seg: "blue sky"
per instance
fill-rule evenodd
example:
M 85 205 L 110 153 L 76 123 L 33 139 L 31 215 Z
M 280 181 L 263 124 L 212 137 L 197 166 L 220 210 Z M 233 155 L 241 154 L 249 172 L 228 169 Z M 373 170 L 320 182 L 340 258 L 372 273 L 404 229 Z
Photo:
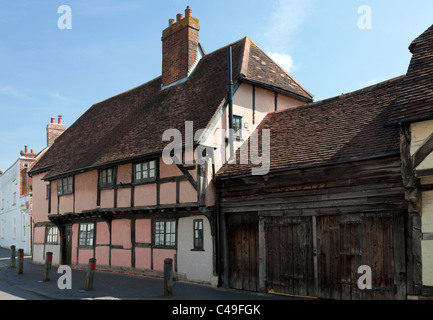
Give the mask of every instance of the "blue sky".
M 160 75 L 161 71 L 161 33 L 168 25 L 168 20 L 183 12 L 188 4 L 191 8 L 194 16 L 200 20 L 200 42 L 208 53 L 247 36 L 273 57 L 319 100 L 355 90 L 405 73 L 411 58 L 408 48 L 410 42 L 433 24 L 433 1 L 429 0 L 271 0 L 267 1 L 247 0 L 226 1 L 178 0 L 147 1 L 143 0 L 37 0 L 2 1 L 0 9 L 0 170 L 6 170 L 17 158 L 26 145 L 38 152 L 46 146 L 46 126 L 52 117 L 63 116 L 63 122 L 69 127 L 93 104 L 140 85 Z M 62 15 L 57 12 L 60 5 L 69 5 L 72 11 L 72 29 L 59 29 L 58 20 Z M 357 22 L 364 16 L 357 11 L 362 4 L 371 7 L 371 29 L 360 29 Z

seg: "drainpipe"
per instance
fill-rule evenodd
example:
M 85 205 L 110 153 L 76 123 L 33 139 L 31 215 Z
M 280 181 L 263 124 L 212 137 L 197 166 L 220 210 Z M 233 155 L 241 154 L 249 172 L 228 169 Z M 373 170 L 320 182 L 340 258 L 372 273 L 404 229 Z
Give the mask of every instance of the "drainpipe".
M 234 154 L 233 133 L 233 89 L 232 68 L 232 48 L 230 45 L 227 49 L 228 71 L 228 93 L 229 115 L 229 140 L 230 154 L 229 163 L 233 162 L 234 160 Z
M 222 241 L 221 218 L 220 195 L 220 190 L 221 190 L 220 186 L 221 182 L 216 180 L 215 179 L 216 197 L 216 211 L 217 216 L 216 217 L 216 227 L 217 229 L 216 234 L 217 240 L 216 238 L 217 248 L 217 265 L 218 283 L 218 287 L 221 287 L 224 283 L 223 279 L 222 278 L 223 268 L 222 245 L 223 245 Z

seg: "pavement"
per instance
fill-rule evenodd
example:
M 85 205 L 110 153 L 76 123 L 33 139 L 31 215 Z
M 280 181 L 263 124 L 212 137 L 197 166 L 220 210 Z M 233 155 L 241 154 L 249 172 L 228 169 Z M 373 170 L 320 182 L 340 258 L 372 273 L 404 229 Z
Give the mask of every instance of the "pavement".
M 101 271 L 96 267 L 92 290 L 85 291 L 86 270 L 72 268 L 71 289 L 59 289 L 58 282 L 65 285 L 64 272 L 58 273 L 60 266 L 52 266 L 50 277 L 50 281 L 43 282 L 44 265 L 32 263 L 32 259 L 29 255 L 24 257 L 23 274 L 18 274 L 17 267 L 10 267 L 10 253 L 8 249 L 0 248 L 0 278 L 1 290 L 5 291 L 4 287 L 29 293 L 41 300 L 165 300 L 179 301 L 184 300 L 244 300 L 252 301 L 269 300 L 300 300 L 293 297 L 222 288 L 180 281 L 174 281 L 173 286 L 173 296 L 168 298 L 163 296 L 164 279 L 160 278 Z M 15 263 L 18 265 L 18 258 Z

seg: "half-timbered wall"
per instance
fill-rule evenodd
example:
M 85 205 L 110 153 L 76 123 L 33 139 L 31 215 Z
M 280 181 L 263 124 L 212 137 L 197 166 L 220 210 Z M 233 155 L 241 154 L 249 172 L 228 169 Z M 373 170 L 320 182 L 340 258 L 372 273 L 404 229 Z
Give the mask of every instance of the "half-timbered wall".
M 413 262 L 414 264 L 414 275 L 413 280 L 415 285 L 414 294 L 420 294 L 426 289 L 421 286 L 433 286 L 433 187 L 433 157 L 432 148 L 433 120 L 411 123 L 409 132 L 411 136 L 409 141 L 410 145 L 410 156 L 414 166 L 411 174 L 415 174 L 415 176 L 420 181 L 414 185 L 417 189 L 420 204 L 420 212 L 414 214 L 413 219 L 413 226 L 414 232 L 412 252 L 415 258 Z M 433 292 L 430 288 L 429 293 Z

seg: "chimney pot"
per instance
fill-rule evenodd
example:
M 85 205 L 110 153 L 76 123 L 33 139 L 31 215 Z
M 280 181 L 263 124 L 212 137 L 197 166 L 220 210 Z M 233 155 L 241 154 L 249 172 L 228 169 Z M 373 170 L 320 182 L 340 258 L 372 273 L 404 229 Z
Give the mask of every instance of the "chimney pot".
M 192 15 L 192 11 L 188 5 L 185 11 L 185 17 L 191 17 Z
M 51 118 L 51 123 L 55 124 L 53 123 L 55 123 L 55 118 Z
M 25 153 L 28 153 L 28 147 L 29 146 L 25 145 Z
M 169 19 L 169 26 L 173 25 L 175 23 L 175 19 Z
M 34 151 L 35 150 L 31 149 L 31 154 L 35 153 L 34 152 Z
M 58 124 L 62 124 L 62 117 L 60 114 L 58 117 Z
M 174 25 L 170 25 L 163 31 L 161 39 L 162 41 L 162 71 L 161 88 L 165 88 L 179 80 L 186 79 L 196 64 L 199 57 L 199 44 L 198 40 L 200 27 L 199 26 L 199 20 L 192 16 L 192 11 L 188 6 L 185 11 L 186 18 L 180 13 L 176 15 L 177 21 Z M 171 18 L 168 23 L 171 24 Z

